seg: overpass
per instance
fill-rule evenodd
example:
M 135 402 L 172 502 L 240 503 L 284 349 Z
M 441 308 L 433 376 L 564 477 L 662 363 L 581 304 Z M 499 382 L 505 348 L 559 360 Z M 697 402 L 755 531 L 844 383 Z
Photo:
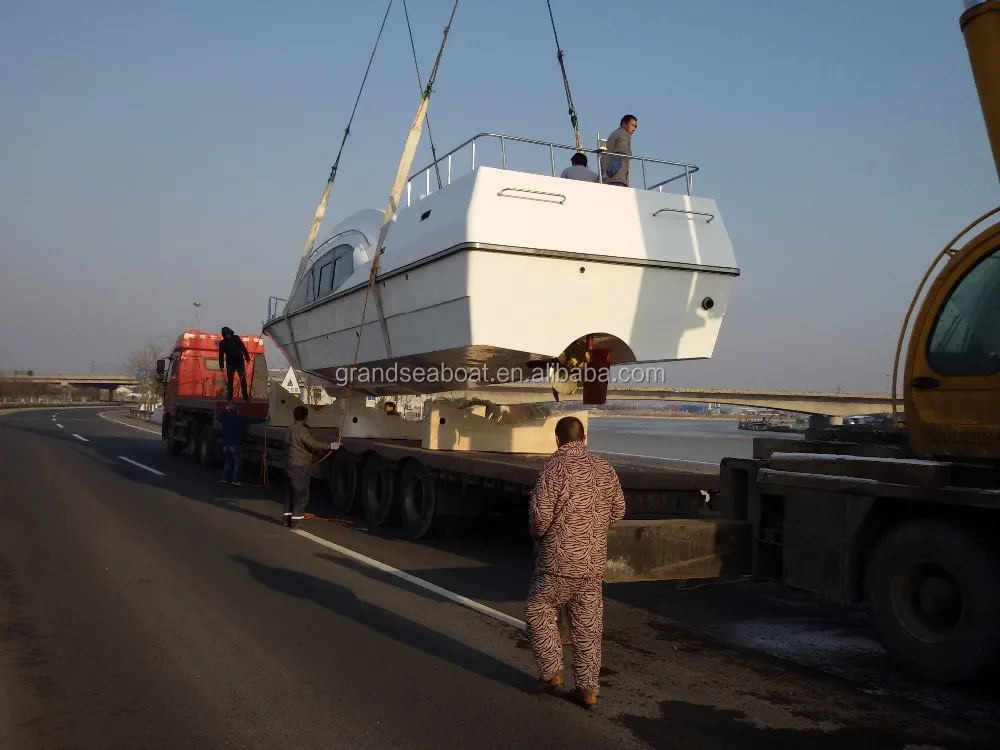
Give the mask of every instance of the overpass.
M 111 375 L 94 373 L 80 374 L 26 374 L 6 372 L 0 374 L 0 382 L 14 383 L 29 385 L 53 386 L 67 388 L 73 387 L 80 388 L 95 388 L 108 391 L 110 401 L 115 390 L 121 386 L 136 385 L 139 381 L 133 376 L 115 374 Z
M 714 403 L 739 406 L 775 409 L 823 418 L 818 422 L 839 423 L 846 416 L 892 412 L 892 400 L 889 394 L 808 391 L 765 390 L 652 386 L 624 386 L 609 384 L 607 398 L 609 402 L 621 400 L 661 400 L 696 403 Z M 499 404 L 554 402 L 551 386 L 545 384 L 528 382 L 492 386 L 486 385 L 440 395 L 458 397 L 482 397 Z M 574 395 L 560 397 L 561 402 L 582 401 L 582 387 Z

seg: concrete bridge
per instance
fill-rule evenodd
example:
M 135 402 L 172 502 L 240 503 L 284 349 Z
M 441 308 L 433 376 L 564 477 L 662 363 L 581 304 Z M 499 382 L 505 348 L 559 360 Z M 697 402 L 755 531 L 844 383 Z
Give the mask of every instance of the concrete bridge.
M 94 388 L 108 391 L 108 399 L 112 400 L 113 393 L 119 387 L 125 385 L 136 385 L 139 381 L 133 376 L 115 374 L 111 375 L 94 373 L 80 374 L 35 374 L 29 375 L 20 373 L 6 372 L 0 374 L 0 382 L 53 386 L 68 388 L 72 387 L 83 388 Z
M 658 400 L 700 403 L 714 403 L 739 406 L 776 409 L 818 417 L 825 417 L 814 422 L 839 423 L 846 416 L 892 412 L 892 400 L 889 394 L 766 390 L 646 386 L 622 386 L 609 384 L 607 400 L 611 402 L 618 400 Z M 499 404 L 550 402 L 554 401 L 550 385 L 538 383 L 525 383 L 475 387 L 466 391 L 441 394 L 448 396 L 482 397 Z M 574 395 L 559 397 L 562 402 L 582 401 L 582 387 Z

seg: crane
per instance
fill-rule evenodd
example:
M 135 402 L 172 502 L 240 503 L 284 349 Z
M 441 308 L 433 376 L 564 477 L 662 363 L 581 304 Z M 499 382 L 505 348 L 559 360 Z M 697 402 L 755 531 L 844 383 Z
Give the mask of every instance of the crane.
M 903 399 L 908 446 L 917 457 L 1000 462 L 1000 223 L 987 225 L 957 250 L 957 243 L 1000 213 L 1000 205 L 969 224 L 938 254 L 919 286 L 905 318 L 897 349 L 892 392 L 896 401 L 896 379 L 907 326 L 912 321 L 904 368 Z M 967 0 L 959 24 L 963 34 L 997 172 L 1000 179 L 1000 0 Z M 943 262 L 943 266 L 925 293 L 915 318 L 912 314 L 932 272 Z

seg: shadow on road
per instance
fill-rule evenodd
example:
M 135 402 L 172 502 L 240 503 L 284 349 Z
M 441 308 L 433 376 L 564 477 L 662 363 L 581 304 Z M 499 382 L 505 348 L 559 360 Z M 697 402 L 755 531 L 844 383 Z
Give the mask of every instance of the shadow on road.
M 311 601 L 342 617 L 349 618 L 377 633 L 461 668 L 504 685 L 516 687 L 528 693 L 534 686 L 534 680 L 527 674 L 468 645 L 361 598 L 344 586 L 301 572 L 269 565 L 235 554 L 231 559 L 246 567 L 251 577 L 268 587 L 283 594 Z

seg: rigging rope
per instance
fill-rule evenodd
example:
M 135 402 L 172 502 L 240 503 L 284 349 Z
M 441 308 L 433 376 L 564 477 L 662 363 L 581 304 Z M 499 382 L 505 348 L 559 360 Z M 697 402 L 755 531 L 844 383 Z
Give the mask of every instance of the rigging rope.
M 350 132 L 350 127 L 353 120 L 372 65 L 373 59 L 379 43 L 393 0 L 389 0 L 373 49 L 346 128 L 343 137 L 337 156 L 333 165 L 326 185 L 316 210 L 293 287 L 298 283 L 314 247 L 315 239 L 325 216 L 328 201 L 336 176 L 343 149 Z
M 564 63 L 564 52 L 560 47 L 550 0 L 546 0 L 551 23 L 557 50 L 557 57 L 562 74 L 563 80 L 569 111 L 570 118 L 574 131 L 576 143 L 576 147 L 578 151 L 582 151 L 582 143 L 579 128 L 578 120 L 572 100 L 570 91 L 570 87 Z
M 374 288 L 379 317 L 388 359 L 392 357 L 391 346 L 377 287 L 375 283 L 379 262 L 384 250 L 383 244 L 395 215 L 399 199 L 416 151 L 434 84 L 459 0 L 455 0 L 448 22 L 444 29 L 442 41 L 436 58 L 407 137 L 391 190 L 378 239 L 374 246 L 375 254 L 371 264 L 369 279 L 366 286 L 361 321 L 356 332 L 357 344 L 347 388 L 349 395 L 353 390 L 353 385 L 358 359 L 369 293 Z M 348 411 L 347 396 L 345 402 L 338 438 L 342 439 Z
M 424 88 L 417 58 L 414 41 L 407 8 L 406 0 L 403 0 L 403 5 L 415 68 L 418 81 L 418 89 L 422 92 Z M 443 186 L 436 150 L 431 130 L 431 125 L 429 119 L 429 115 L 426 115 L 426 123 L 431 151 L 436 173 L 438 187 L 439 191 Z

